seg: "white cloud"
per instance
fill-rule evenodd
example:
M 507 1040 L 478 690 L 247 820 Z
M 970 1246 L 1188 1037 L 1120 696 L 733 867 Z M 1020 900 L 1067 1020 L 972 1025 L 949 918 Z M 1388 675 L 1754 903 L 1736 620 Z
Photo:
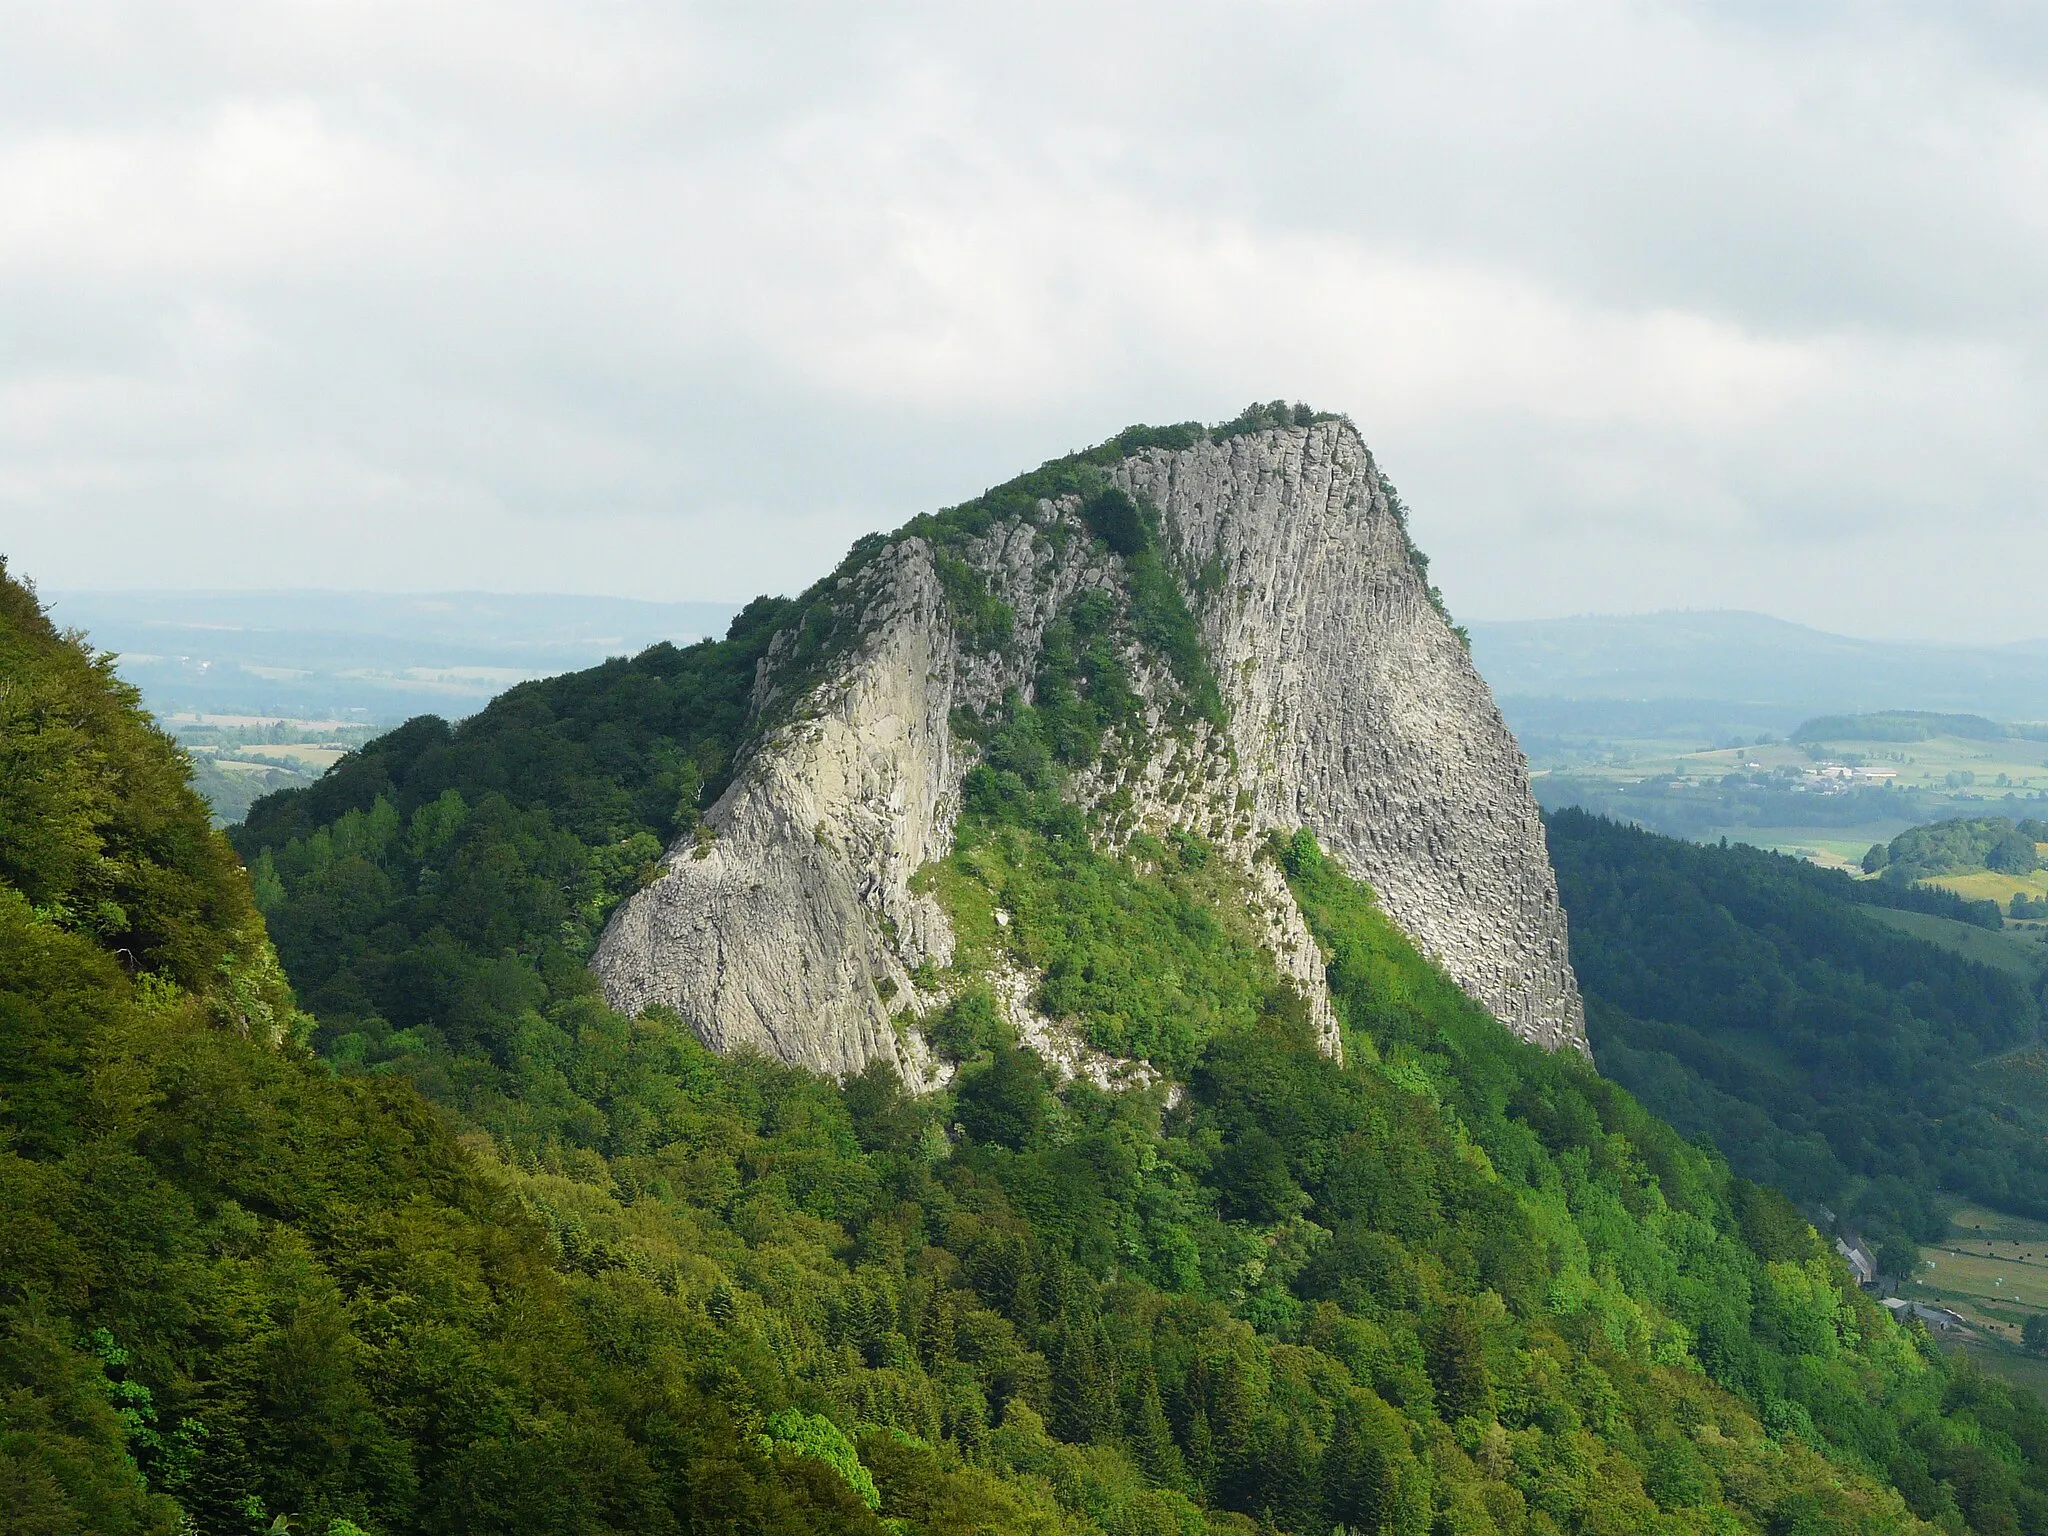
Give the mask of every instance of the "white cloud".
M 78 4 L 0 6 L 0 335 L 0 548 L 48 584 L 490 586 L 714 597 L 802 585 L 856 533 L 960 496 L 1137 419 L 1214 418 L 1276 393 L 1351 412 L 1403 488 L 1454 607 L 1488 617 L 1687 603 L 1749 605 L 1851 630 L 1998 636 L 2048 631 L 2016 570 L 2048 566 L 2048 324 L 2048 34 L 2000 7 L 1533 4 L 696 5 L 523 3 Z

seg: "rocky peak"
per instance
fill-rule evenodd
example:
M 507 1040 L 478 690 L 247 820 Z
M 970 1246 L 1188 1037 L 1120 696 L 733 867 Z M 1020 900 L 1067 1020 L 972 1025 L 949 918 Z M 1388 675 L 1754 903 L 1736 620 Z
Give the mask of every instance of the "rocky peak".
M 913 887 L 917 870 L 948 853 L 978 730 L 1045 677 L 1047 633 L 1075 611 L 1102 615 L 1136 705 L 1068 788 L 1112 847 L 1142 827 L 1198 831 L 1244 866 L 1277 966 L 1300 987 L 1329 1049 L 1339 1048 L 1317 951 L 1277 869 L 1257 854 L 1269 833 L 1305 827 L 1378 895 L 1390 917 L 1514 1032 L 1547 1045 L 1585 1045 L 1561 910 L 1523 757 L 1433 596 L 1370 454 L 1347 421 L 1325 419 L 1236 431 L 1140 430 L 885 538 L 863 539 L 772 646 L 756 685 L 751 755 L 696 834 L 668 852 L 661 877 L 617 910 L 592 962 L 614 1007 L 671 1006 L 716 1048 L 752 1048 L 834 1074 L 885 1056 L 913 1083 L 936 1080 L 913 1018 L 936 1001 L 915 980 L 951 962 L 954 940 L 944 911 Z M 1031 1012 L 1029 978 L 995 977 L 1020 1032 L 1065 1069 L 1107 1081 L 1139 1069 L 1101 1059 Z

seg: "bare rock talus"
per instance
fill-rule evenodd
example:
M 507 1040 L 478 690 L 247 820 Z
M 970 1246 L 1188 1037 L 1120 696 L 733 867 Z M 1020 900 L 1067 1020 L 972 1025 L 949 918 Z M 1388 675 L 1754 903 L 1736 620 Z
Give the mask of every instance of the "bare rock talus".
M 1248 866 L 1265 831 L 1308 825 L 1349 870 L 1372 883 L 1389 915 L 1469 992 L 1525 1039 L 1584 1048 L 1583 1017 L 1567 954 L 1566 931 L 1523 758 L 1458 640 L 1429 599 L 1369 454 L 1347 423 L 1328 422 L 1137 454 L 1110 470 L 1111 478 L 1161 511 L 1165 549 L 1198 618 L 1229 709 L 1227 738 L 1161 736 L 1151 759 L 1111 786 L 1136 813 L 1205 829 Z M 955 708 L 987 712 L 1012 688 L 1028 694 L 1044 629 L 1081 586 L 1116 586 L 1119 562 L 1085 536 L 1071 501 L 990 528 L 963 556 L 1016 615 L 1010 644 L 984 653 L 956 636 L 933 552 L 920 538 L 899 539 L 829 593 L 857 640 L 837 656 L 799 666 L 784 635 L 764 662 L 754 701 L 758 745 L 706 820 L 709 840 L 686 839 L 668 853 L 662 876 L 615 912 L 592 963 L 612 1004 L 629 1011 L 663 1003 L 719 1049 L 751 1048 L 837 1074 L 883 1056 L 918 1082 L 929 1064 L 903 1013 L 919 1005 L 910 971 L 920 959 L 949 960 L 953 941 L 942 911 L 910 888 L 918 867 L 947 853 L 971 749 L 948 729 Z M 1320 1023 L 1331 1024 L 1318 963 L 1284 884 L 1253 868 L 1279 964 L 1300 982 Z M 1162 681 L 1133 651 L 1141 693 Z M 1171 776 L 1204 794 L 1162 793 Z

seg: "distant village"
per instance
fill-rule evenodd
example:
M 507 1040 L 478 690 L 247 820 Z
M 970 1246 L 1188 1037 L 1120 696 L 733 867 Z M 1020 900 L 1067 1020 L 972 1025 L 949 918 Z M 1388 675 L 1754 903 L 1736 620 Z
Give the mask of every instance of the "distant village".
M 1846 765 L 1829 761 L 1823 761 L 1804 771 L 1792 788 L 1827 793 L 1843 792 L 1859 784 L 1881 784 L 1893 781 L 1899 776 L 1896 769 Z
M 1853 765 L 1825 760 L 1797 771 L 1789 767 L 1779 767 L 1772 773 L 1773 787 L 1796 793 L 1840 794 L 1862 787 L 1883 787 L 1896 782 L 1900 774 L 1897 769 Z M 1667 787 L 1674 790 L 1694 788 L 1695 781 L 1679 776 L 1671 779 Z M 1764 772 L 1763 765 L 1755 761 L 1747 761 L 1741 765 L 1744 770 Z M 1738 774 L 1731 776 L 1731 782 L 1742 782 Z

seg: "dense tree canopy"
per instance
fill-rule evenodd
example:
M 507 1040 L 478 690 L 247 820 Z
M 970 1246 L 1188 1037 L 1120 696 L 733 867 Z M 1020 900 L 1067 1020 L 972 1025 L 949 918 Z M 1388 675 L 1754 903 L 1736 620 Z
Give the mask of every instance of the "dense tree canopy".
M 209 831 L 202 804 L 189 787 L 189 766 L 174 742 L 139 711 L 136 691 L 116 678 L 111 660 L 57 635 L 29 588 L 10 579 L 0 560 L 0 842 L 0 877 L 46 920 L 66 930 L 91 936 L 134 968 L 157 973 L 187 988 L 204 987 L 246 934 L 253 916 L 248 888 L 230 849 Z
M 720 1362 L 671 1308 L 651 1327 L 658 1293 L 611 1290 L 598 1304 L 494 1159 L 462 1150 L 450 1122 L 400 1079 L 337 1075 L 305 1054 L 239 866 L 186 783 L 181 760 L 99 658 L 51 630 L 28 590 L 0 576 L 0 749 L 8 758 L 0 892 L 0 1528 L 10 1532 L 261 1532 L 287 1514 L 294 1528 L 328 1532 L 751 1529 L 875 1530 L 874 1518 L 840 1480 L 755 1443 L 698 1382 Z
M 1909 829 L 1893 839 L 1878 864 L 1888 881 L 1904 885 L 1927 877 L 1991 870 L 2025 877 L 2041 866 L 2035 843 L 2048 840 L 2048 824 L 2031 819 L 2017 823 L 2006 817 L 1955 818 Z
M 962 972 L 925 978 L 956 1000 L 930 1023 L 960 1071 L 951 1093 L 914 1101 L 880 1068 L 837 1088 L 777 1067 L 715 1059 L 661 1015 L 628 1023 L 602 1008 L 574 954 L 590 933 L 543 900 L 464 898 L 462 926 L 445 903 L 486 867 L 547 887 L 546 864 L 518 846 L 543 795 L 479 819 L 480 787 L 460 779 L 380 813 L 375 798 L 326 827 L 333 862 L 308 853 L 321 830 L 248 844 L 273 856 L 269 905 L 290 964 L 305 967 L 327 1055 L 348 1072 L 411 1079 L 482 1135 L 564 1257 L 591 1285 L 662 1274 L 746 1364 L 725 1389 L 733 1418 L 800 1408 L 837 1426 L 873 1479 L 882 1516 L 916 1525 L 1069 1523 L 1146 1530 L 1267 1521 L 1287 1531 L 1710 1528 L 1718 1515 L 1844 1529 L 1910 1525 L 1908 1512 L 2031 1507 L 2031 1460 L 1970 1461 L 1984 1421 L 2031 1434 L 2028 1402 L 1972 1379 L 1960 1418 L 1945 1367 L 1860 1298 L 1783 1201 L 1732 1178 L 1575 1061 L 1520 1046 L 1413 951 L 1308 838 L 1277 850 L 1331 960 L 1352 1063 L 1340 1068 L 1314 1050 L 1303 1007 L 1258 946 L 1240 875 L 1200 839 L 1138 836 L 1110 857 L 1060 789 L 1124 715 L 1104 635 L 1115 614 L 1075 612 L 1039 679 L 1040 708 L 1014 701 L 984 732 L 956 852 L 926 876 L 961 933 Z M 1001 962 L 1037 972 L 1040 1003 L 1105 1048 L 1150 1056 L 1187 1080 L 1185 1100 L 1059 1085 L 1014 1039 L 975 968 Z M 344 988 L 333 959 L 383 947 L 381 990 Z M 440 981 L 456 962 L 487 968 L 490 986 Z M 335 895 L 345 849 L 364 899 Z

